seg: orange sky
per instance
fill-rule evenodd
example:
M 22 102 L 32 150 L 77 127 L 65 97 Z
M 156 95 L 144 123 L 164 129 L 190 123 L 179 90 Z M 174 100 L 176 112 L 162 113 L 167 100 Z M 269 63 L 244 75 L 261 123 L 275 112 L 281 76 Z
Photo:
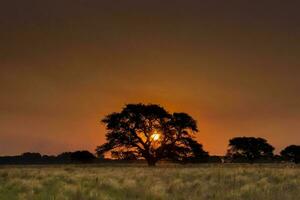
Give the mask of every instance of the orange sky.
M 104 115 L 120 110 L 127 103 L 159 103 L 171 112 L 187 112 L 197 120 L 200 131 L 197 138 L 211 154 L 223 154 L 226 150 L 229 138 L 236 136 L 257 136 L 265 138 L 279 150 L 287 145 L 300 143 L 300 87 L 300 29 L 299 3 L 282 3 L 275 1 L 257 1 L 234 3 L 223 3 L 211 1 L 174 1 L 170 2 L 112 1 L 62 1 L 58 2 L 46 1 L 38 2 L 30 0 L 16 3 L 6 0 L 0 7 L 0 155 L 15 154 L 30 151 L 52 154 L 68 151 L 82 149 L 94 150 L 96 146 L 104 142 L 104 127 L 99 122 Z

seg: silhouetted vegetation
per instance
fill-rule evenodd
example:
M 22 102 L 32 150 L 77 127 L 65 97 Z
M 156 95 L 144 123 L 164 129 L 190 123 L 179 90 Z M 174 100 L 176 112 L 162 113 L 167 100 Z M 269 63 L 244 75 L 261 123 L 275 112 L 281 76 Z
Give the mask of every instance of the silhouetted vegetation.
M 76 163 L 89 163 L 93 162 L 96 158 L 93 154 L 88 151 L 77 151 L 72 153 L 71 154 L 71 162 Z
M 287 162 L 300 163 L 300 145 L 291 145 L 282 150 L 279 155 L 273 155 L 274 147 L 268 143 L 266 139 L 262 138 L 248 137 L 236 137 L 229 140 L 229 148 L 225 156 L 209 156 L 208 152 L 204 151 L 202 144 L 198 143 L 195 138 L 198 128 L 195 120 L 189 115 L 185 113 L 175 113 L 171 114 L 162 107 L 154 104 L 127 104 L 121 112 L 108 115 L 101 121 L 106 125 L 106 138 L 107 142 L 97 148 L 96 153 L 97 157 L 89 151 L 64 152 L 56 156 L 52 155 L 41 155 L 40 153 L 28 152 L 15 156 L 4 156 L 0 157 L 0 164 L 4 165 L 9 164 L 66 164 L 89 163 L 124 163 L 129 162 L 138 163 L 142 163 L 146 161 L 149 166 L 154 166 L 158 161 L 182 163 L 223 163 L 227 162 L 238 163 L 276 163 Z M 106 159 L 104 155 L 110 151 L 110 157 Z
M 74 152 L 65 152 L 56 156 L 43 155 L 43 156 L 39 153 L 35 153 L 27 152 L 20 155 L 14 156 L 6 156 L 0 157 L 0 164 L 61 164 L 82 163 L 92 163 L 96 161 L 97 161 L 95 156 L 91 153 L 87 151 L 76 151 Z
M 200 144 L 195 140 L 191 138 L 187 138 L 186 141 L 188 143 L 187 147 L 190 148 L 189 151 L 192 152 L 185 157 L 183 161 L 188 162 L 196 163 L 203 162 L 208 162 L 209 156 L 208 152 L 204 151 L 203 148 L 202 144 Z
M 259 160 L 264 160 L 262 161 L 270 160 L 274 157 L 273 156 L 274 147 L 267 143 L 267 140 L 263 139 L 264 138 L 246 137 L 238 137 L 231 139 L 229 142 L 229 148 L 227 154 L 227 158 L 228 158 L 233 162 L 248 162 L 252 163 Z
M 300 146 L 298 145 L 290 145 L 280 152 L 280 153 L 284 160 L 296 163 L 298 163 L 296 164 L 300 163 Z
M 113 150 L 122 152 L 123 156 L 123 148 L 130 152 L 131 157 L 143 158 L 147 161 L 149 166 L 154 166 L 159 160 L 168 159 L 179 162 L 185 162 L 191 160 L 199 160 L 203 159 L 202 156 L 207 157 L 207 153 L 203 151 L 202 146 L 197 141 L 193 139 L 195 133 L 198 132 L 196 122 L 192 117 L 185 113 L 176 113 L 170 114 L 162 106 L 151 104 L 147 105 L 143 104 L 129 104 L 119 113 L 113 113 L 105 117 L 102 121 L 106 126 L 107 131 L 106 136 L 107 142 L 96 149 L 99 154 Z

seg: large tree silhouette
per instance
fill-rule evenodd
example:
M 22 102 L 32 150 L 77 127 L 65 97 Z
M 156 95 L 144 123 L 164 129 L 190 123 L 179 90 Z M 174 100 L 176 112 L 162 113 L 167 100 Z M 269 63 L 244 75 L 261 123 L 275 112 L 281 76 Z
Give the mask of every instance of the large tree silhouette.
M 236 160 L 243 159 L 248 161 L 251 163 L 259 159 L 266 158 L 264 159 L 271 158 L 273 155 L 274 147 L 267 143 L 267 140 L 263 139 L 264 138 L 246 137 L 238 137 L 231 139 L 229 142 L 229 148 L 227 153 L 227 157 L 228 157 L 232 160 Z
M 118 113 L 113 113 L 105 117 L 102 121 L 106 126 L 107 131 L 106 136 L 107 142 L 96 149 L 97 153 L 100 154 L 111 150 L 118 151 L 129 151 L 137 157 L 142 157 L 147 160 L 149 166 L 155 166 L 156 162 L 162 159 L 167 158 L 178 161 L 184 161 L 189 157 L 198 156 L 201 154 L 195 154 L 195 144 L 197 143 L 193 138 L 195 133 L 198 132 L 196 122 L 192 117 L 185 113 L 178 113 L 170 114 L 161 106 L 153 104 L 129 104 L 124 107 L 122 111 Z M 203 152 L 201 144 L 196 151 Z
M 300 164 L 300 146 L 298 145 L 291 145 L 289 146 L 288 146 L 283 150 L 280 152 L 281 155 L 284 159 L 298 164 L 299 162 Z

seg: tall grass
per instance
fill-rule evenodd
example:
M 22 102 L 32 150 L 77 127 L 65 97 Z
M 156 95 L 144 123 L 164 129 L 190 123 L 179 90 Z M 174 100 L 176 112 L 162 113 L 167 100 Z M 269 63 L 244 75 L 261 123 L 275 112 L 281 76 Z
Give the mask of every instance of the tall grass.
M 279 200 L 300 199 L 300 168 L 296 167 L 281 165 L 205 165 L 179 166 L 160 166 L 156 168 L 121 166 L 116 167 L 108 166 L 51 166 L 41 167 L 37 166 L 17 167 L 0 167 L 0 200 L 15 200 L 19 199 L 34 200 L 42 199 L 49 200 L 78 200 L 143 199 L 185 199 L 183 200 L 203 199 L 207 200 L 211 199 L 238 200 L 243 199 L 248 200 Z

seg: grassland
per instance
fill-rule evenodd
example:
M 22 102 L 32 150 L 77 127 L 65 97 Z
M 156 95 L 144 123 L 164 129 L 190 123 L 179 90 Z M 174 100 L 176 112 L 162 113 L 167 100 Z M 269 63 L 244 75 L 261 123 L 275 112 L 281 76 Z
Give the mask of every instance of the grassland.
M 171 166 L 165 165 L 154 168 L 150 168 L 143 166 L 114 166 L 98 165 L 86 166 L 82 165 L 76 166 L 69 165 L 59 166 L 10 166 L 0 167 L 0 200 L 13 200 L 17 199 L 36 200 L 40 199 L 51 200 L 86 200 L 125 199 L 129 200 L 134 199 L 181 199 L 188 200 L 199 199 L 207 200 L 212 199 L 233 200 L 237 199 L 270 200 L 287 200 L 291 199 L 295 200 L 300 199 L 300 168 L 295 166 L 279 165 L 232 165 L 213 165 Z

